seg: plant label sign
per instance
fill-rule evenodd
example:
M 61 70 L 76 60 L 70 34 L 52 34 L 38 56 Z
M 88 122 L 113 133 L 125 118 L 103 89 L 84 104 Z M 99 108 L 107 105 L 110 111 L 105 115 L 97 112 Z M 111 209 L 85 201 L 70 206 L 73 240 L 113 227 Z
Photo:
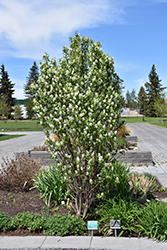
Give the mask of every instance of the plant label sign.
M 87 225 L 88 230 L 98 230 L 98 222 L 96 221 L 89 221 L 88 220 Z
M 121 224 L 120 220 L 110 220 L 110 228 L 113 229 L 121 229 Z

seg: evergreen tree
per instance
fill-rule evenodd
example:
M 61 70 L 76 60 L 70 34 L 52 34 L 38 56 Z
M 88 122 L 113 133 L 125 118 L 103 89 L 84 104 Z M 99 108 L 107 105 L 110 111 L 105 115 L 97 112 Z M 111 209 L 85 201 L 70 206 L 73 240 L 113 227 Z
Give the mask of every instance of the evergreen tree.
M 37 83 L 39 75 L 39 71 L 37 66 L 36 63 L 37 62 L 34 62 L 32 68 L 31 66 L 30 71 L 28 77 L 26 79 L 26 83 L 24 87 L 24 91 L 26 98 L 27 96 L 26 104 L 25 104 L 27 112 L 28 118 L 32 118 L 34 115 L 33 107 L 33 103 L 34 95 L 31 90 L 31 84 L 33 83 Z
M 15 90 L 12 88 L 14 88 L 14 84 L 12 83 L 10 79 L 7 71 L 5 71 L 5 68 L 3 64 L 2 63 L 0 70 L 0 76 L 1 74 L 0 83 L 0 98 L 4 100 L 5 100 L 6 103 L 4 105 L 8 106 L 9 114 L 8 112 L 9 118 L 11 117 L 11 113 L 13 109 L 14 103 L 15 98 L 12 97 L 14 93 Z M 4 114 L 4 117 L 5 115 L 8 119 L 7 114 Z
M 121 97 L 120 104 L 122 108 L 125 108 L 126 106 L 125 99 L 121 94 Z
M 129 91 L 130 90 L 127 90 L 126 97 L 126 107 L 128 108 L 132 108 L 132 104 L 131 95 Z
M 146 115 L 149 116 L 153 117 L 156 116 L 155 106 L 155 102 L 165 88 L 166 87 L 162 87 L 161 80 L 160 81 L 158 74 L 157 76 L 155 65 L 153 64 L 152 68 L 149 74 L 149 82 L 146 82 L 145 84 L 147 96 L 148 101 L 147 106 Z
M 145 90 L 143 86 L 141 86 L 141 87 L 138 94 L 138 107 L 140 110 L 140 114 L 144 114 L 146 112 L 147 108 L 147 96 Z
M 133 89 L 130 95 L 131 96 L 130 100 L 131 98 L 131 107 L 132 109 L 136 109 L 137 107 L 137 98 L 135 89 L 133 87 Z

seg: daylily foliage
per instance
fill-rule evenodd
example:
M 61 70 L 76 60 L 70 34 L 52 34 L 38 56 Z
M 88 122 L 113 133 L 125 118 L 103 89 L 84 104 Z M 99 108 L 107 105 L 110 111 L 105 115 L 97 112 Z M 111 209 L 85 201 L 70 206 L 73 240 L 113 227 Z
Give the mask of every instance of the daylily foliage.
M 97 198 L 97 193 L 103 171 L 111 165 L 113 148 L 119 121 L 118 121 L 120 106 L 120 80 L 114 69 L 114 63 L 113 58 L 103 52 L 99 42 L 95 43 L 93 40 L 76 33 L 74 38 L 70 38 L 70 47 L 63 46 L 63 56 L 57 64 L 56 59 L 50 59 L 47 53 L 45 54 L 40 64 L 40 76 L 37 84 L 33 83 L 32 88 L 35 95 L 35 111 L 38 115 L 46 136 L 49 149 L 53 157 L 62 170 L 71 190 L 71 196 L 73 200 L 73 207 L 77 215 L 81 214 L 84 218 L 93 201 Z M 50 133 L 54 133 L 58 136 L 56 142 L 49 138 Z

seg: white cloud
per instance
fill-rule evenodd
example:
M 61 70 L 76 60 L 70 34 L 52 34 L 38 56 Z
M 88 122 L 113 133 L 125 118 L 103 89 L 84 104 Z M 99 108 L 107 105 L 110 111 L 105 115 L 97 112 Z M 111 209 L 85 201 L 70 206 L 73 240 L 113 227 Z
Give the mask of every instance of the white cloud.
M 15 91 L 13 97 L 19 99 L 25 99 L 24 91 L 23 87 L 25 83 L 25 80 L 22 80 L 14 78 L 12 79 L 12 83 L 16 84 L 14 85 L 14 89 Z
M 3 43 L 3 50 L 8 50 L 9 53 L 16 56 L 33 58 L 37 57 L 47 50 L 57 42 L 56 47 L 58 46 L 61 40 L 65 40 L 67 35 L 76 30 L 83 28 L 93 27 L 103 23 L 119 23 L 123 22 L 122 16 L 124 13 L 123 9 L 113 0 L 75 0 L 71 1 L 67 0 L 33 0 L 29 1 L 23 0 L 0 0 L 0 42 Z M 9 47 L 5 46 L 6 43 Z
M 14 98 L 19 99 L 25 99 L 24 92 L 22 88 L 19 88 L 15 87 L 15 92 L 13 96 Z

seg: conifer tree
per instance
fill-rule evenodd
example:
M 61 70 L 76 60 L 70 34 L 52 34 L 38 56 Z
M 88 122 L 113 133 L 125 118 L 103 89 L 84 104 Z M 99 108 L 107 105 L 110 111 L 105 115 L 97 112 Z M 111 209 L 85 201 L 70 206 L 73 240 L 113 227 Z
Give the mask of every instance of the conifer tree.
M 31 84 L 34 83 L 36 84 L 39 76 L 38 66 L 37 68 L 36 62 L 34 62 L 32 68 L 31 66 L 30 71 L 28 77 L 26 79 L 26 83 L 24 87 L 24 91 L 25 95 L 27 98 L 25 106 L 26 106 L 27 114 L 28 118 L 32 118 L 34 115 L 33 107 L 33 103 L 34 95 L 31 90 Z
M 131 99 L 131 103 L 132 109 L 136 109 L 137 107 L 137 98 L 135 89 L 133 87 L 131 94 L 130 93 Z
M 161 80 L 160 81 L 158 74 L 157 76 L 155 65 L 153 64 L 152 68 L 149 74 L 149 82 L 146 82 L 145 84 L 147 96 L 148 101 L 147 106 L 146 115 L 149 116 L 154 117 L 156 116 L 155 107 L 155 102 L 165 88 L 166 87 L 162 87 Z
M 130 90 L 127 90 L 126 95 L 126 106 L 127 108 L 131 108 L 132 106 L 131 95 L 129 91 Z
M 0 97 L 1 99 L 5 99 L 6 101 L 5 105 L 8 106 L 9 113 L 8 114 L 9 114 L 9 118 L 11 117 L 11 113 L 13 110 L 14 102 L 15 98 L 13 98 L 14 90 L 15 92 L 14 87 L 14 85 L 10 79 L 7 71 L 5 71 L 5 68 L 3 64 L 2 64 L 0 69 L 0 73 L 1 77 L 0 78 Z M 3 115 L 6 116 L 8 119 L 7 114 L 5 114 Z
M 147 98 L 145 90 L 143 86 L 141 86 L 141 87 L 138 94 L 138 107 L 140 110 L 140 114 L 144 114 L 146 112 L 147 108 Z

